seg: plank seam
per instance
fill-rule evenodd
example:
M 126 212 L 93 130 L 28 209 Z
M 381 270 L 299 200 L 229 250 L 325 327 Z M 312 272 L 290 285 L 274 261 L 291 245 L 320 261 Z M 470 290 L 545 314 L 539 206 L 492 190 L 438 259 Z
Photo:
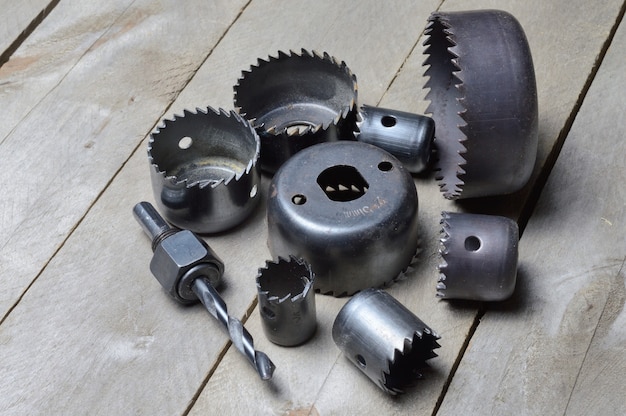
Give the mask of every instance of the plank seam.
M 52 254 L 15 302 L 0 319 L 0 326 L 5 322 L 12 312 L 19 304 L 28 291 L 43 273 L 51 262 L 58 254 L 89 213 L 101 198 L 133 156 L 140 148 L 143 144 L 145 140 L 141 140 L 132 150 L 127 158 L 121 164 L 104 186 L 85 211 L 82 216 L 70 230 L 65 238 L 60 242 L 59 246 Z M 180 94 L 191 81 L 199 69 L 206 61 L 244 11 L 248 6 L 252 0 L 249 0 L 240 11 L 218 40 L 202 62 L 198 66 L 192 75 L 173 98 L 171 102 L 159 116 L 157 120 L 144 135 L 144 139 L 153 130 L 165 113 L 167 113 Z M 66 77 L 88 52 L 92 48 L 88 48 L 78 61 L 67 72 L 59 81 L 39 102 L 39 103 L 63 82 Z M 102 35 L 93 43 L 97 43 L 106 34 L 134 3 L 133 0 L 129 5 Z M 35 109 L 35 105 L 22 120 Z M 15 127 L 7 136 L 10 136 Z
M 47 91 L 13 127 L 6 135 L 6 136 L 0 139 L 0 145 L 11 136 L 14 132 L 30 115 L 50 94 L 57 89 L 85 56 L 90 52 L 92 47 L 108 34 L 111 29 L 124 15 L 135 2 L 137 0 L 133 0 L 124 10 L 95 41 L 88 47 L 74 63 L 56 83 Z M 84 213 L 88 212 L 88 210 Z M 56 255 L 55 251 L 54 255 Z
M 421 44 L 421 40 L 423 39 L 424 31 L 418 37 L 415 43 L 394 75 L 394 76 L 388 85 L 385 91 L 377 103 L 377 107 L 383 101 L 387 93 L 391 88 L 395 81 L 402 71 L 410 57 L 411 57 L 417 46 Z M 445 0 L 441 0 L 439 4 L 435 10 L 435 12 L 439 11 Z
M 87 209 L 83 215 L 69 231 L 66 237 L 61 241 L 59 245 L 35 276 L 22 293 L 16 300 L 12 306 L 8 309 L 5 315 L 0 318 L 0 327 L 19 304 L 28 291 L 43 273 L 51 262 L 57 255 L 74 232 L 78 227 L 94 205 L 100 198 L 112 181 L 111 179 L 102 191 L 97 195 L 95 200 Z M 92 46 L 105 36 L 108 32 L 125 13 L 134 2 L 134 0 L 107 29 L 81 56 L 76 62 L 63 76 L 31 109 L 1 141 L 0 139 L 0 145 L 8 137 L 10 137 L 20 123 L 27 118 L 29 114 L 37 108 L 40 103 L 60 85 L 67 76 L 90 50 Z M 121 168 L 115 173 L 114 178 L 119 172 Z M 126 163 L 128 159 L 122 164 L 122 168 Z M 136 147 L 131 154 L 131 155 L 136 151 Z M 58 3 L 59 0 L 54 0 Z
M 228 340 L 220 352 L 216 360 L 209 370 L 206 376 L 201 383 L 195 394 L 192 397 L 187 407 L 181 416 L 187 416 L 195 405 L 201 394 L 215 372 L 228 352 L 232 345 L 232 341 Z M 252 302 L 246 310 L 245 314 L 241 320 L 242 324 L 246 325 L 245 324 L 249 318 L 256 307 L 258 301 L 255 297 Z
M 597 331 L 600 323 L 601 323 L 606 311 L 606 308 L 610 299 L 608 295 L 604 303 L 603 308 L 593 332 L 592 336 L 591 336 L 582 361 L 577 373 L 568 398 L 563 415 L 567 415 L 570 403 L 572 399 L 574 391 L 583 368 Z M 616 274 L 616 276 L 618 279 L 622 272 L 626 263 L 626 256 L 621 264 L 621 265 Z
M 61 0 L 52 0 L 48 5 L 44 7 L 26 27 L 7 48 L 0 56 L 0 67 L 6 63 L 14 53 L 21 45 L 34 31 L 52 11 Z
M 558 136 L 552 149 L 547 157 L 544 165 L 533 185 L 518 217 L 518 223 L 521 237 L 526 226 L 532 215 L 544 188 L 560 153 L 571 128 L 602 63 L 626 12 L 626 1 L 623 3 L 614 23 L 605 41 L 578 97 L 572 110 Z
M 460 349 L 456 359 L 452 366 L 449 374 L 443 386 L 432 413 L 432 416 L 435 416 L 438 412 L 441 406 L 458 368 L 466 352 L 470 342 L 478 327 L 482 318 L 486 311 L 483 303 L 478 311 L 470 328 L 463 344 Z
M 546 159 L 544 166 L 537 178 L 526 200 L 518 218 L 518 222 L 520 233 L 520 239 L 533 212 L 555 164 L 559 154 L 569 133 L 577 115 L 612 42 L 616 32 L 622 21 L 626 10 L 626 0 L 622 5 L 614 24 L 606 39 L 587 79 L 571 112 L 558 136 L 554 146 Z M 477 329 L 481 319 L 484 315 L 486 311 L 483 306 L 478 312 L 466 339 L 460 350 L 457 358 L 443 387 L 432 414 L 433 416 L 437 414 L 441 406 L 451 384 L 453 378 Z M 568 403 L 571 398 L 572 389 Z

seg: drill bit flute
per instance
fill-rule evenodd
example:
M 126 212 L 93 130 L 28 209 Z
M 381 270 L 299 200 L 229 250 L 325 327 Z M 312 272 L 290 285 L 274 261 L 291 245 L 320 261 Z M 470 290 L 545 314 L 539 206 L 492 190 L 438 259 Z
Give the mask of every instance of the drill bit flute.
M 263 380 L 271 380 L 275 366 L 265 353 L 255 350 L 252 337 L 239 320 L 228 315 L 226 304 L 221 298 L 215 288 L 220 283 L 224 268 L 224 264 L 204 241 L 188 230 L 178 230 L 170 227 L 149 202 L 140 202 L 133 208 L 133 214 L 151 240 L 154 254 L 150 266 L 152 273 L 169 295 L 179 302 L 185 304 L 191 304 L 200 300 L 212 316 L 216 318 L 227 330 L 233 344 L 248 360 Z

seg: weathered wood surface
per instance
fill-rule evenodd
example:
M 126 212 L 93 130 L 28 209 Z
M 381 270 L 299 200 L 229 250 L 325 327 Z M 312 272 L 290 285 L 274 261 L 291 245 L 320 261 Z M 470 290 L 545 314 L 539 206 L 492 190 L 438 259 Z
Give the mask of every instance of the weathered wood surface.
M 289 2 L 254 0 L 247 4 L 165 4 L 147 1 L 107 6 L 119 14 L 101 26 L 95 12 L 78 32 L 83 53 L 44 51 L 56 60 L 51 69 L 56 81 L 46 84 L 46 93 L 33 92 L 0 147 L 4 184 L 11 177 L 5 170 L 22 171 L 27 186 L 10 188 L 16 198 L 1 201 L 0 271 L 7 288 L 1 292 L 2 311 L 11 311 L 0 326 L 0 411 L 7 414 L 68 413 L 111 414 L 203 414 L 326 414 L 432 414 L 477 313 L 477 304 L 450 304 L 434 299 L 440 210 L 476 208 L 445 203 L 431 178 L 418 178 L 423 252 L 416 270 L 389 291 L 442 335 L 442 347 L 424 381 L 406 395 L 392 400 L 348 363 L 331 341 L 330 326 L 345 300 L 317 296 L 319 328 L 314 340 L 301 347 L 288 349 L 272 345 L 264 338 L 255 306 L 255 273 L 268 257 L 263 208 L 235 231 L 206 239 L 227 264 L 223 294 L 233 315 L 245 318 L 258 348 L 268 353 L 278 366 L 274 380 L 265 384 L 228 343 L 222 330 L 201 307 L 180 308 L 164 294 L 149 273 L 150 244 L 130 215 L 133 203 L 151 196 L 144 142 L 136 146 L 161 116 L 197 106 L 232 107 L 232 87 L 243 68 L 278 50 L 307 48 L 327 51 L 345 61 L 358 76 L 361 102 L 412 111 L 422 111 L 421 33 L 428 15 L 440 2 L 382 4 L 377 2 Z M 536 175 L 577 109 L 577 102 L 620 10 L 618 0 L 599 5 L 560 1 L 548 4 L 529 2 L 444 1 L 443 9 L 503 8 L 515 14 L 526 29 L 535 62 L 540 100 L 540 149 Z M 625 359 L 619 338 L 612 335 L 609 315 L 602 315 L 596 336 L 589 351 L 598 350 L 618 366 Z M 583 400 L 602 364 L 587 358 L 571 401 Z M 526 195 L 504 198 L 494 210 L 517 216 Z M 34 33 L 64 27 L 64 19 L 51 19 L 68 2 L 62 2 Z M 606 310 L 619 308 L 620 297 L 613 296 Z M 7 94 L 7 102 L 20 102 L 19 91 Z M 520 311 L 506 311 L 506 315 L 524 319 Z M 26 54 L 29 38 L 15 55 Z M 519 296 L 525 297 L 523 268 Z M 483 380 L 468 379 L 478 389 Z M 483 360 L 480 376 L 488 378 Z M 41 66 L 41 83 L 48 70 Z
M 391 413 L 430 414 L 436 406 L 452 367 L 474 322 L 478 305 L 449 305 L 434 298 L 439 230 L 439 212 L 443 209 L 459 210 L 458 206 L 444 202 L 431 178 L 416 180 L 420 197 L 423 250 L 420 263 L 407 279 L 388 290 L 442 335 L 442 346 L 439 358 L 431 361 L 433 368 L 415 390 L 400 398 L 392 399 L 380 391 L 345 360 L 332 342 L 330 335 L 333 320 L 344 301 L 317 296 L 319 327 L 315 342 L 293 350 L 274 346 L 263 340 L 261 345 L 279 365 L 272 387 L 260 385 L 253 377 L 243 378 L 234 376 L 245 372 L 246 366 L 234 350 L 229 351 L 192 410 L 192 414 L 200 414 L 218 408 L 223 412 L 237 414 L 253 412 L 257 407 L 266 413 L 295 412 L 327 414 L 384 414 Z M 520 19 L 527 32 L 536 66 L 541 109 L 541 140 L 537 171 L 545 164 L 548 156 L 575 109 L 579 93 L 592 73 L 592 68 L 615 21 L 620 6 L 616 1 L 603 12 L 591 10 L 591 6 L 578 2 L 576 8 L 588 10 L 596 19 L 596 31 L 582 42 L 581 38 L 564 39 L 557 45 L 544 40 L 558 36 L 567 28 L 585 25 L 586 13 L 567 14 L 556 24 L 548 9 L 557 6 L 536 4 L 532 6 L 510 2 L 506 8 Z M 424 85 L 421 40 L 380 102 L 380 106 L 423 112 L 425 104 L 414 99 L 420 93 L 416 86 Z M 497 210 L 518 217 L 526 194 L 501 199 Z M 263 333 L 256 311 L 248 324 L 252 333 Z M 219 400 L 230 391 L 236 391 L 250 400 Z M 443 9 L 466 9 L 467 3 L 444 2 Z M 574 57 L 566 53 L 567 49 L 585 51 Z M 563 74 L 567 74 L 569 89 L 562 88 Z M 490 4 L 475 2 L 472 8 L 487 8 Z M 359 82 L 361 91 L 369 89 L 365 82 Z
M 623 51 L 626 46 L 626 28 L 622 24 L 579 112 L 520 244 L 520 276 L 518 290 L 513 300 L 486 313 L 482 319 L 448 391 L 440 413 L 454 415 L 467 412 L 489 414 L 531 414 L 626 415 L 626 314 L 624 310 L 626 277 L 624 266 L 626 259 L 626 192 L 622 185 L 626 180 L 624 162 L 626 126 L 622 122 L 626 77 L 623 70 Z
M 39 40 L 39 33 L 64 33 L 70 40 L 75 33 L 79 41 L 52 42 L 29 49 L 31 65 L 39 68 L 41 78 L 34 77 L 34 88 L 48 89 L 42 95 L 27 82 L 25 88 L 9 85 L 2 100 L 9 109 L 12 101 L 21 102 L 22 92 L 30 103 L 11 119 L 17 123 L 0 142 L 2 193 L 11 197 L 0 199 L 0 269 L 5 285 L 0 295 L 0 317 L 4 315 L 35 278 L 109 182 L 205 59 L 243 6 L 243 2 L 185 4 L 156 2 L 147 0 L 133 2 L 120 0 L 89 7 L 72 1 L 60 4 L 32 36 Z M 191 19 L 198 20 L 196 25 L 180 25 Z M 66 47 L 73 52 L 50 51 L 60 47 Z M 38 62 L 38 47 L 42 48 L 43 62 Z M 9 60 L 7 77 L 10 81 L 13 76 Z M 75 19 L 65 18 L 73 11 Z M 18 51 L 15 60 L 25 55 Z
M 4 63 L 9 58 L 11 54 L 20 44 L 57 4 L 59 0 L 38 0 L 18 1 L 4 0 L 0 2 L 0 9 L 2 12 L 0 18 L 0 64 Z

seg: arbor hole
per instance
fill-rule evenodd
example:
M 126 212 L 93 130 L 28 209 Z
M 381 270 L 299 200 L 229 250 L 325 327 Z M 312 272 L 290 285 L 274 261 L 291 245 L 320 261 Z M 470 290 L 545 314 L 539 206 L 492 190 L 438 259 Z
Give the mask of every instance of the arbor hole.
M 358 354 L 357 356 L 356 354 L 356 359 L 358 364 L 363 368 L 367 367 L 366 366 L 366 361 L 362 355 Z
M 397 121 L 395 117 L 388 115 L 381 117 L 381 124 L 385 127 L 391 127 L 395 126 Z
M 299 194 L 292 196 L 292 203 L 294 203 L 296 205 L 302 205 L 306 203 L 307 199 L 304 195 L 300 194 Z
M 479 250 L 481 246 L 481 242 L 479 238 L 475 236 L 470 236 L 465 239 L 465 249 L 468 251 L 475 251 Z
M 181 138 L 178 143 L 179 148 L 183 150 L 189 149 L 191 147 L 193 143 L 193 139 L 190 137 L 186 136 L 186 137 Z
M 381 171 L 385 172 L 390 171 L 393 167 L 392 163 L 387 161 L 383 161 L 378 164 L 378 169 Z
M 328 168 L 321 172 L 316 180 L 318 184 L 330 200 L 344 202 L 355 200 L 361 197 L 366 193 L 369 186 L 367 182 L 355 167 L 347 165 L 337 165 Z

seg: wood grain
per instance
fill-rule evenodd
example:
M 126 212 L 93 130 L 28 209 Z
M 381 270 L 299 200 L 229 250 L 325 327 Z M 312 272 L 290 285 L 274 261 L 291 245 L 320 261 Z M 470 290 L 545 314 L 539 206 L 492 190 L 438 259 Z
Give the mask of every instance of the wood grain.
M 205 2 L 200 5 L 187 3 L 182 8 L 172 3 L 143 0 L 126 4 L 109 2 L 114 18 L 101 27 L 102 8 L 91 9 L 92 17 L 65 21 L 63 13 L 56 13 L 44 22 L 42 28 L 56 25 L 56 30 L 72 33 L 99 32 L 97 36 L 83 36 L 88 45 L 77 61 L 69 67 L 59 62 L 65 72 L 54 89 L 35 104 L 0 144 L 0 157 L 3 161 L 0 176 L 3 194 L 12 197 L 0 199 L 0 273 L 6 277 L 4 289 L 0 294 L 0 317 L 4 315 L 31 283 L 83 216 L 87 210 L 192 76 L 243 6 L 244 2 Z M 13 100 L 19 100 L 20 93 L 19 88 L 12 93 Z M 180 22 L 194 19 L 196 23 L 181 26 Z
M 0 347 L 3 357 L 8 357 L 0 369 L 12 382 L 0 394 L 13 411 L 34 411 L 44 402 L 60 412 L 72 410 L 70 400 L 57 395 L 57 391 L 72 391 L 72 403 L 86 403 L 93 413 L 143 412 L 149 414 L 183 412 L 219 359 L 227 340 L 221 328 L 201 307 L 181 309 L 168 299 L 147 270 L 150 257 L 149 243 L 130 215 L 133 202 L 150 198 L 150 185 L 144 144 L 134 154 L 2 325 Z M 168 113 L 199 105 L 232 107 L 232 87 L 241 70 L 254 63 L 257 57 L 292 47 L 320 48 L 328 42 L 331 52 L 365 69 L 370 58 L 354 49 L 355 39 L 349 36 L 348 22 L 356 18 L 350 14 L 351 4 L 343 3 L 342 19 L 328 19 L 337 6 L 329 7 L 327 3 L 311 2 L 305 16 L 301 4 L 289 3 L 285 17 L 300 14 L 315 23 L 297 37 L 302 20 L 296 19 L 282 30 L 290 34 L 290 45 L 276 37 L 276 27 L 262 24 L 263 32 L 248 27 L 250 20 L 258 21 L 258 12 L 275 8 L 277 3 L 269 2 L 243 14 L 248 19 L 236 23 L 229 32 L 244 31 L 246 38 L 226 36 L 201 69 Z M 269 254 L 266 247 L 263 210 L 259 210 L 247 224 L 227 234 L 206 239 L 226 263 L 225 284 L 221 291 L 234 316 L 244 316 L 255 296 L 254 276 Z M 391 17 L 383 17 L 384 8 L 372 1 L 370 13 L 388 22 L 374 29 L 361 27 L 356 34 L 369 35 L 372 42 L 386 33 L 402 39 L 402 51 L 396 52 L 397 45 L 382 51 L 381 56 L 398 68 L 422 31 L 425 14 L 415 17 L 419 7 L 408 2 Z M 396 71 L 385 71 L 378 67 L 363 72 L 377 79 L 375 90 L 380 97 Z M 164 70 L 143 82 L 154 82 L 172 96 L 177 85 Z M 101 93 L 124 96 L 137 80 L 122 81 L 116 77 L 121 91 L 107 90 L 101 85 L 93 88 Z M 241 375 L 260 384 L 256 374 L 240 356 L 246 365 Z M 35 332 L 27 330 L 28 322 L 49 322 L 45 329 Z M 274 44 L 261 48 L 252 41 L 264 37 L 273 40 Z M 137 122 L 138 115 L 125 108 L 117 114 Z M 29 357 L 27 345 L 38 345 L 38 355 Z M 120 136 L 122 127 L 129 129 L 131 124 L 126 121 L 114 129 Z M 390 31 L 388 21 L 404 22 Z M 138 44 L 146 39 L 136 39 L 132 45 L 147 54 Z M 311 33 L 324 35 L 315 44 Z M 26 390 L 31 397 L 25 402 L 20 399 Z M 97 175 L 90 176 L 87 183 L 94 184 Z M 233 400 L 232 392 L 220 400 Z M 95 65 L 84 72 L 93 74 Z M 26 368 L 38 368 L 37 372 L 28 372 Z M 183 65 L 180 58 L 173 62 Z
M 21 86 L 0 99 L 21 109 L 9 118 L 13 124 L 0 138 L 2 193 L 13 197 L 0 200 L 0 271 L 4 285 L 0 295 L 0 357 L 0 414 L 346 414 L 432 414 L 477 315 L 479 304 L 436 301 L 435 290 L 440 210 L 484 210 L 517 216 L 526 193 L 475 206 L 444 202 L 431 175 L 415 178 L 420 198 L 421 256 L 415 270 L 389 291 L 442 335 L 442 346 L 424 380 L 403 396 L 393 399 L 378 389 L 342 356 L 329 335 L 334 318 L 346 300 L 317 295 L 318 331 L 310 342 L 298 348 L 275 347 L 263 335 L 255 302 L 255 272 L 269 257 L 264 207 L 231 232 L 205 238 L 227 265 L 221 292 L 232 314 L 245 320 L 257 346 L 278 365 L 273 381 L 264 383 L 228 341 L 223 329 L 199 305 L 182 308 L 169 299 L 149 272 L 150 243 L 130 214 L 133 204 L 141 200 L 152 200 L 144 138 L 160 118 L 197 106 L 232 107 L 232 88 L 242 69 L 279 50 L 318 49 L 344 60 L 358 76 L 360 102 L 411 111 L 424 111 L 421 36 L 428 15 L 440 1 L 362 2 L 253 0 L 249 3 L 140 1 L 82 6 L 68 0 L 59 5 L 14 55 L 37 57 L 37 45 L 52 36 L 54 43 L 40 49 L 44 59 L 10 79 Z M 529 413 L 539 408 L 514 396 L 520 359 L 538 356 L 539 362 L 521 371 L 528 392 L 538 396 L 547 409 L 565 409 L 563 398 L 537 388 L 544 383 L 568 392 L 569 412 L 619 409 L 624 384 L 607 387 L 623 368 L 623 249 L 620 256 L 586 258 L 589 244 L 604 248 L 591 219 L 600 218 L 598 228 L 623 225 L 623 192 L 609 192 L 604 173 L 580 178 L 588 169 L 620 170 L 617 151 L 608 157 L 584 143 L 592 130 L 579 128 L 579 139 L 567 139 L 564 156 L 577 162 L 574 174 L 558 175 L 576 204 L 567 203 L 558 221 L 550 221 L 556 201 L 543 201 L 522 241 L 524 247 L 520 281 L 514 300 L 488 312 L 489 325 L 480 324 L 440 412 L 444 414 L 489 413 L 490 409 L 512 413 L 505 403 L 521 403 Z M 516 15 L 526 30 L 535 61 L 540 100 L 540 147 L 536 175 L 577 110 L 577 103 L 622 5 L 616 0 L 595 5 L 579 0 L 572 2 L 444 1 L 443 9 L 503 8 Z M 595 121 L 600 98 L 580 112 L 588 118 L 576 123 L 608 123 L 621 118 L 617 112 Z M 583 263 L 578 273 L 561 273 L 559 257 L 574 256 Z M 532 319 L 538 331 L 525 338 L 516 329 L 507 334 L 503 325 L 522 328 Z M 493 387 L 495 374 L 501 376 L 501 394 L 473 399 Z M 605 197 L 603 202 L 582 197 L 576 190 L 583 187 Z M 615 112 L 624 106 L 617 87 L 611 95 Z M 547 349 L 542 343 L 546 333 L 562 336 Z M 546 284 L 556 275 L 561 284 L 555 292 Z M 540 285 L 547 285 L 546 298 L 532 295 Z M 264 177 L 261 192 L 266 199 L 269 179 Z M 578 207 L 601 207 L 606 210 L 583 212 Z M 587 349 L 573 334 L 585 333 Z M 612 238 L 621 230 L 600 228 Z M 605 390 L 616 399 L 598 401 Z M 559 315 L 570 317 L 562 326 L 557 320 Z M 563 294 L 573 300 L 568 304 L 558 297 Z M 588 244 L 579 240 L 592 234 Z
M 2 11 L 0 18 L 0 65 L 6 62 L 10 56 L 23 40 L 27 38 L 35 27 L 46 17 L 50 10 L 54 8 L 59 0 L 32 0 L 17 2 L 4 0 L 0 2 L 0 8 Z
M 131 3 L 131 0 L 119 0 L 85 7 L 80 1 L 69 0 L 61 3 L 46 18 L 50 20 L 39 25 L 11 56 L 9 61 L 0 66 L 0 105 L 3 109 L 3 122 L 0 126 L 0 143 L 4 141 L 9 134 L 36 105 L 52 90 L 58 87 L 61 81 L 91 47 L 110 29 Z M 27 4 L 27 2 L 11 2 L 12 5 Z
M 622 24 L 579 112 L 521 242 L 520 249 L 520 286 L 514 300 L 485 313 L 448 391 L 440 413 L 452 415 L 470 411 L 486 414 L 591 414 L 620 415 L 626 412 L 624 373 L 626 358 L 624 320 L 626 240 L 626 191 L 620 186 L 626 179 L 623 162 L 625 126 L 614 121 L 621 119 L 626 78 L 623 71 L 622 51 L 626 44 L 626 28 Z
M 228 352 L 194 407 L 191 414 L 201 414 L 217 407 L 227 413 L 253 412 L 256 407 L 270 413 L 310 410 L 322 414 L 340 414 L 348 411 L 353 414 L 428 414 L 435 409 L 449 374 L 474 322 L 479 304 L 439 302 L 434 296 L 438 262 L 439 214 L 441 210 L 473 210 L 473 207 L 445 202 L 431 176 L 416 179 L 420 201 L 420 215 L 422 248 L 421 261 L 407 279 L 388 290 L 442 336 L 442 348 L 436 351 L 441 357 L 431 360 L 432 368 L 414 390 L 399 398 L 388 397 L 367 379 L 344 358 L 331 340 L 330 329 L 342 301 L 317 295 L 319 329 L 313 344 L 300 347 L 301 353 L 270 345 L 265 348 L 278 365 L 273 387 L 257 386 L 256 380 L 236 377 L 245 366 L 232 350 Z M 542 104 L 541 145 L 536 169 L 543 167 L 553 146 L 575 108 L 579 92 L 592 72 L 592 68 L 619 10 L 618 2 L 607 5 L 604 11 L 589 11 L 601 20 L 593 22 L 604 29 L 592 33 L 585 41 L 583 52 L 562 62 L 553 62 L 558 45 L 545 42 L 539 34 L 549 38 L 556 37 L 565 27 L 585 24 L 585 13 L 567 14 L 556 25 L 548 11 L 537 13 L 537 8 L 558 6 L 510 2 L 496 4 L 513 13 L 526 29 L 535 61 L 540 98 L 547 104 Z M 419 112 L 425 110 L 425 103 L 415 98 L 424 95 L 420 88 L 424 84 L 422 47 L 418 45 L 406 61 L 382 99 L 372 98 L 368 100 L 386 107 Z M 492 211 L 514 216 L 520 215 L 520 195 L 514 195 Z M 445 1 L 443 9 L 487 8 L 496 6 L 487 2 L 462 3 Z M 235 391 L 251 396 L 251 400 L 219 401 L 224 391 Z M 559 47 L 580 49 L 581 38 L 564 39 Z M 256 310 L 249 325 L 253 333 L 263 333 Z M 559 87 L 563 72 L 568 74 L 569 87 L 565 90 Z M 309 381 L 304 389 L 297 381 L 304 377 Z M 578 10 L 591 7 L 581 2 L 577 3 Z M 361 81 L 360 91 L 366 90 Z

